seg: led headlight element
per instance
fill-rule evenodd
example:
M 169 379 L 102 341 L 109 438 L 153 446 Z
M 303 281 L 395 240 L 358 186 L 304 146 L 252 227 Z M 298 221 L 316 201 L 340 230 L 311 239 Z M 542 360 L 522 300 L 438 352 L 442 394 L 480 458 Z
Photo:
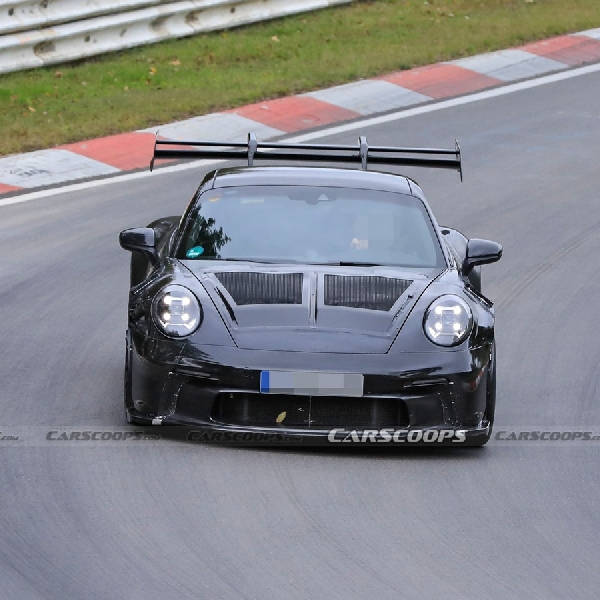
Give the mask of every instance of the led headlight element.
M 425 333 L 430 340 L 436 344 L 444 346 L 452 346 L 461 343 L 470 333 L 472 326 L 472 313 L 470 308 L 466 302 L 459 297 L 454 295 L 444 295 L 433 301 L 429 307 L 426 313 L 423 325 Z
M 157 326 L 165 335 L 176 338 L 188 336 L 194 332 L 200 324 L 202 316 L 200 304 L 194 294 L 183 286 L 172 284 L 164 287 L 156 294 L 152 304 L 152 315 Z

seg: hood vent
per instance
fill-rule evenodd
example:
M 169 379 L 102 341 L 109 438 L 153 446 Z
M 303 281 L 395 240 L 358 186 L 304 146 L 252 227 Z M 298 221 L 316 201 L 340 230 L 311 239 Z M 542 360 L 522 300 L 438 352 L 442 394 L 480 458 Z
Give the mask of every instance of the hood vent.
M 384 311 L 389 311 L 396 301 L 412 284 L 412 280 L 408 280 L 376 276 L 353 276 L 325 275 L 324 305 L 339 306 Z
M 238 306 L 256 304 L 302 304 L 303 273 L 271 273 L 249 272 L 222 272 L 214 273 Z

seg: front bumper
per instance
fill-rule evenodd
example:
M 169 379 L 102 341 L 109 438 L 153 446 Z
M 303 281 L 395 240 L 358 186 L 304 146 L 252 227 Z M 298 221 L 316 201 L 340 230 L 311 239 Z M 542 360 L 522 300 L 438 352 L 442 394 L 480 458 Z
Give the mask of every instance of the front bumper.
M 261 439 L 278 441 L 281 436 L 293 436 L 311 444 L 321 441 L 333 443 L 331 431 L 338 430 L 340 439 L 348 436 L 344 433 L 360 432 L 361 441 L 364 432 L 387 430 L 394 432 L 392 441 L 399 441 L 413 430 L 460 430 L 475 443 L 489 435 L 490 426 L 485 417 L 490 347 L 438 353 L 403 353 L 399 369 L 398 358 L 384 355 L 312 355 L 308 353 L 247 351 L 205 346 L 201 354 L 182 351 L 171 364 L 141 356 L 131 345 L 128 363 L 131 379 L 131 393 L 126 402 L 129 419 L 138 424 L 187 425 L 198 431 L 221 432 L 221 437 L 212 435 L 213 441 L 245 441 L 232 438 L 245 433 L 258 434 L 249 443 Z M 260 371 L 270 369 L 313 370 L 360 373 L 364 375 L 364 392 L 361 398 L 267 394 L 260 394 Z M 378 435 L 370 441 L 387 441 Z

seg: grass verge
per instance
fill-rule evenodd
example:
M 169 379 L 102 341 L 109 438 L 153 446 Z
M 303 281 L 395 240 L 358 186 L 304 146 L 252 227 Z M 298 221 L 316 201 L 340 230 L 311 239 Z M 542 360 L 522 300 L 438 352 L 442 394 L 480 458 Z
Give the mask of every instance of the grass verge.
M 148 127 L 262 100 L 322 88 L 380 74 L 518 45 L 539 39 L 600 26 L 600 1 L 590 0 L 375 0 L 309 13 L 232 30 L 157 44 L 70 64 L 0 76 L 0 155 L 28 151 Z

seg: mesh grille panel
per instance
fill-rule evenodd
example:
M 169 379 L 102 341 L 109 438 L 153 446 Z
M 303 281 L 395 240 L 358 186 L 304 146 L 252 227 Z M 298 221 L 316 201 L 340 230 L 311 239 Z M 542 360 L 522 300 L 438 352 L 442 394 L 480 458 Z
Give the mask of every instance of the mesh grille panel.
M 216 398 L 211 416 L 215 420 L 224 423 L 242 425 L 263 425 L 276 426 L 278 417 L 285 412 L 285 417 L 283 421 L 285 425 L 303 426 L 307 427 L 309 423 L 310 397 L 283 395 L 266 395 L 239 393 L 222 393 Z
M 311 426 L 360 426 L 381 428 L 383 427 L 404 425 L 404 420 L 400 415 L 401 402 L 389 399 L 370 399 L 362 398 L 354 399 L 330 397 L 311 398 Z
M 268 273 L 246 272 L 222 272 L 214 274 L 226 289 L 237 305 L 264 304 L 302 304 L 303 273 Z
M 245 393 L 222 393 L 217 396 L 210 417 L 216 421 L 234 425 L 276 426 L 278 417 L 282 426 L 312 427 L 335 426 L 375 427 L 404 426 L 410 423 L 404 402 L 395 399 L 322 397 Z
M 411 284 L 411 280 L 374 276 L 351 276 L 325 275 L 325 283 L 324 304 L 332 306 L 344 306 L 354 308 L 364 308 L 374 310 L 389 311 L 398 298 L 406 291 Z

